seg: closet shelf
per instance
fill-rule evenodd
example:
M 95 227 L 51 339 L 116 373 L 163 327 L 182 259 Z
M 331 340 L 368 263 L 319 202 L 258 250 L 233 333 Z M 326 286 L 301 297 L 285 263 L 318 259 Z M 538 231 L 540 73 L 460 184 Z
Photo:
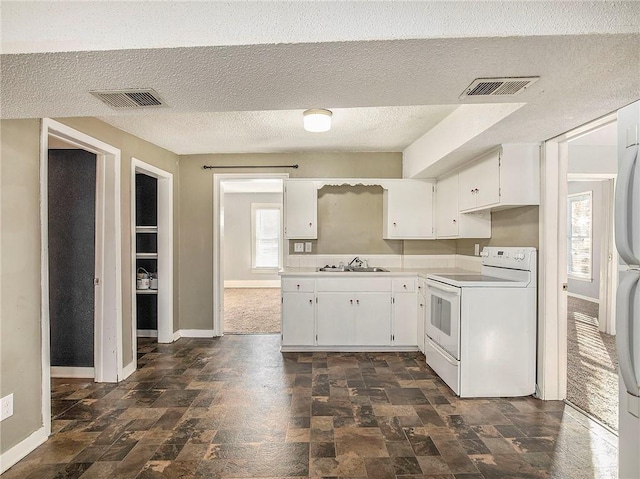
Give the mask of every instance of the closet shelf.
M 139 259 L 157 259 L 158 257 L 158 253 L 142 253 L 138 252 L 137 254 L 136 252 L 136 258 Z
M 142 289 L 136 289 L 136 294 L 143 294 L 152 295 L 156 295 L 158 294 L 158 290 L 146 289 L 140 290 Z
M 159 227 L 155 226 L 136 226 L 136 233 L 157 233 Z

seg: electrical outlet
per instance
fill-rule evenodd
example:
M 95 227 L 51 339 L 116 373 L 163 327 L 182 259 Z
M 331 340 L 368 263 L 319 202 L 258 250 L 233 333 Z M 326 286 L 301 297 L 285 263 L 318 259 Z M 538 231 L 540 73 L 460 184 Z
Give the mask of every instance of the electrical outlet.
M 295 244 L 294 242 L 294 252 L 303 252 L 304 250 L 304 244 L 300 242 L 296 242 Z
M 312 252 L 312 243 L 310 242 L 305 242 L 305 252 L 309 253 Z
M 13 414 L 13 393 L 3 397 L 0 401 L 0 421 L 12 416 Z
M 474 249 L 474 254 L 477 256 L 479 256 L 480 252 L 480 246 L 479 244 L 475 244 Z

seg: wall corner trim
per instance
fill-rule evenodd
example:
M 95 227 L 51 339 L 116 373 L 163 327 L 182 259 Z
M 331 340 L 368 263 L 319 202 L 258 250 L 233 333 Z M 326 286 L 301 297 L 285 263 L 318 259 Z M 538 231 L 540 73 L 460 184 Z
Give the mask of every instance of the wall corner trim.
M 181 330 L 178 330 L 173 333 L 173 340 L 174 342 L 181 338 L 180 331 Z
M 118 379 L 120 380 L 118 381 L 122 381 L 129 377 L 132 373 L 136 371 L 137 367 L 137 360 L 135 356 L 134 359 L 122 369 L 122 377 Z
M 43 425 L 41 428 L 35 431 L 26 438 L 0 455 L 0 474 L 4 473 L 11 467 L 25 457 L 48 439 L 48 435 L 45 427 Z

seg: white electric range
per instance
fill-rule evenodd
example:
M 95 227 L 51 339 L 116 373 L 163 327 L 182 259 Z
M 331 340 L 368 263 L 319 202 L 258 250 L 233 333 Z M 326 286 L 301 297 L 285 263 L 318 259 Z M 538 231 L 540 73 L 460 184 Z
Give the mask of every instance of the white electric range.
M 427 298 L 428 316 L 426 320 L 425 354 L 427 362 L 459 397 L 510 397 L 531 395 L 535 392 L 537 305 L 536 293 L 537 273 L 536 250 L 532 248 L 504 247 L 485 247 L 482 252 L 482 269 L 480 274 L 427 274 Z

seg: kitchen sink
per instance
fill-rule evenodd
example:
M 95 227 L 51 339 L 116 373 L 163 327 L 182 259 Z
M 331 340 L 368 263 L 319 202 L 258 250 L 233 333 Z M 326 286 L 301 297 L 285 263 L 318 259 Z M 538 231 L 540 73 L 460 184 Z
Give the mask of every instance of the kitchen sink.
M 383 272 L 389 272 L 389 270 L 379 267 L 361 267 L 347 266 L 342 268 L 338 267 L 325 266 L 318 269 L 318 271 L 323 272 Z

